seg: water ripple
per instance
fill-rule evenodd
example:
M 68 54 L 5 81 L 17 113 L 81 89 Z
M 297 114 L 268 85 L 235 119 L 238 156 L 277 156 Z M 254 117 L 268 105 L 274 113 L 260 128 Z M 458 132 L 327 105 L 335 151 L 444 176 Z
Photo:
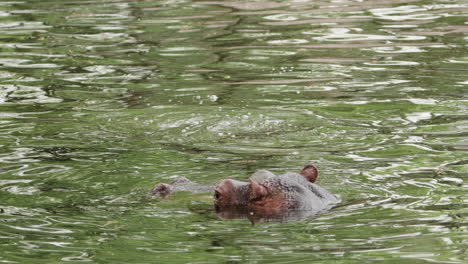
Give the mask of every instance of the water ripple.
M 298 262 L 422 262 L 463 263 L 466 208 L 467 138 L 466 61 L 466 3 L 460 0 L 427 2 L 415 0 L 329 1 L 160 1 L 84 0 L 40 1 L 0 1 L 0 46 L 3 55 L 0 59 L 0 236 L 0 262 L 34 263 L 43 262 L 123 262 L 128 263 L 213 262 Z M 221 179 L 228 178 L 245 181 L 256 169 L 270 169 L 277 174 L 295 170 L 312 161 L 320 170 L 319 184 L 341 196 L 344 203 L 316 218 L 276 224 L 261 218 L 254 226 L 244 219 L 222 220 L 213 212 L 211 194 L 176 193 L 168 199 L 149 199 L 145 194 L 157 182 L 169 182 L 182 176 L 202 184 L 213 185 Z

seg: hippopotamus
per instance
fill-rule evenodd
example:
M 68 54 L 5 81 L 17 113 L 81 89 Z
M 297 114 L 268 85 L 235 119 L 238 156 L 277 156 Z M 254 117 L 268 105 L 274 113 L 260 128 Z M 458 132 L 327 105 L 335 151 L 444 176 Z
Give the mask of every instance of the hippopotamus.
M 282 213 L 289 210 L 304 211 L 311 211 L 318 213 L 328 209 L 341 200 L 337 197 L 315 183 L 318 176 L 318 170 L 312 165 L 307 165 L 298 173 L 288 173 L 278 176 L 267 170 L 262 170 L 258 171 L 250 177 L 248 182 L 242 182 L 229 179 L 222 180 L 215 188 L 214 199 L 215 207 L 219 210 L 235 207 L 238 208 L 245 208 L 265 214 L 273 215 Z
M 160 183 L 156 184 L 150 192 L 151 195 L 160 196 L 158 197 L 164 198 L 168 197 L 171 193 L 176 192 L 185 191 L 195 193 L 207 193 L 215 191 L 213 186 L 206 186 L 200 185 L 191 181 L 186 178 L 182 177 L 174 181 L 170 184 Z
M 213 196 L 215 209 L 219 217 L 226 219 L 232 219 L 247 216 L 250 220 L 252 215 L 260 215 L 268 217 L 282 217 L 291 215 L 291 212 L 300 212 L 298 217 L 317 215 L 339 203 L 340 199 L 315 183 L 318 177 L 318 170 L 312 165 L 307 165 L 297 173 L 288 173 L 280 175 L 276 175 L 267 170 L 262 170 L 258 171 L 251 176 L 247 182 L 228 179 L 221 180 L 215 187 L 203 186 L 198 185 L 184 178 L 178 180 L 170 184 L 158 184 L 151 190 L 151 194 L 157 195 L 163 198 L 176 191 L 189 191 L 197 193 L 210 192 L 214 192 Z

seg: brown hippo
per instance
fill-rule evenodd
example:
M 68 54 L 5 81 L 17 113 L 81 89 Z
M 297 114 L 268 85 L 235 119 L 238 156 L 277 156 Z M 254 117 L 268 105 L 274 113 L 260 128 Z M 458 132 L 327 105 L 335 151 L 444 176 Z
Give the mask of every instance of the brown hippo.
M 214 204 L 218 216 L 224 219 L 249 218 L 254 215 L 268 217 L 288 217 L 293 212 L 300 212 L 299 217 L 317 215 L 324 211 L 329 209 L 340 201 L 340 199 L 315 183 L 318 176 L 318 170 L 312 165 L 307 165 L 298 173 L 288 173 L 278 176 L 267 170 L 262 170 L 258 171 L 251 176 L 247 182 L 243 182 L 229 179 L 225 179 L 218 183 L 216 187 L 202 186 L 194 183 L 184 178 L 178 180 L 170 184 L 158 184 L 152 189 L 151 194 L 159 196 L 163 198 L 176 191 L 190 191 L 195 193 L 214 192 Z
M 299 210 L 311 210 L 318 212 L 328 209 L 334 204 L 339 203 L 339 198 L 333 195 L 323 188 L 314 183 L 318 176 L 318 171 L 313 165 L 307 165 L 299 173 L 288 173 L 278 176 L 266 170 L 257 171 L 247 182 L 243 182 L 227 179 L 220 182 L 215 188 L 214 203 L 217 208 L 236 207 L 245 207 L 254 210 L 273 214 L 283 212 L 290 209 Z

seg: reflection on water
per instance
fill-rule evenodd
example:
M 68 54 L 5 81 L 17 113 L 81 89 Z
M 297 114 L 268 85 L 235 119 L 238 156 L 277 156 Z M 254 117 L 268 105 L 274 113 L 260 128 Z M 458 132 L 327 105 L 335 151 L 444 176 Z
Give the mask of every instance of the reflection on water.
M 360 263 L 364 262 L 419 263 L 465 263 L 467 146 L 467 91 L 466 14 L 468 4 L 461 0 L 283 1 L 128 1 L 124 0 L 72 1 L 0 1 L 0 241 L 0 261 L 22 263 L 89 262 L 161 263 L 276 262 Z M 244 180 L 256 170 L 291 171 L 312 161 L 321 170 L 320 184 L 343 198 L 344 204 L 317 217 L 299 217 L 298 221 L 272 221 L 234 214 L 222 218 L 244 218 L 227 221 L 219 218 L 212 206 L 211 194 L 180 193 L 164 200 L 147 199 L 144 194 L 158 182 L 169 182 L 181 176 L 208 186 L 226 178 Z M 252 226 L 245 218 L 253 219 L 256 225 Z
M 308 211 L 300 210 L 289 210 L 283 211 L 265 210 L 231 207 L 219 207 L 215 206 L 215 210 L 216 214 L 220 219 L 227 220 L 231 220 L 246 219 L 253 225 L 270 222 L 277 223 L 282 223 L 295 222 L 307 219 L 307 218 L 311 219 L 320 215 L 321 211 L 313 210 Z

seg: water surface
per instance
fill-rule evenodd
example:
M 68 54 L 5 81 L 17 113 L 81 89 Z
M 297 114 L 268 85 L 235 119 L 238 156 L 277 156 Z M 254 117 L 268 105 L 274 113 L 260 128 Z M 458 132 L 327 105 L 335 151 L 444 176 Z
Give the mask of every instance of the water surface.
M 67 262 L 134 263 L 466 263 L 468 144 L 467 2 L 462 0 L 269 1 L 223 1 L 28 0 L 0 2 L 0 263 L 62 263 Z M 319 184 L 342 197 L 342 205 L 318 217 L 286 222 L 266 222 L 253 225 L 246 219 L 222 220 L 214 212 L 210 194 L 179 193 L 165 200 L 149 199 L 145 194 L 156 182 L 170 182 L 182 176 L 202 184 L 211 185 L 225 178 L 245 180 L 258 169 L 269 169 L 275 173 L 298 170 L 312 161 L 320 170 Z

